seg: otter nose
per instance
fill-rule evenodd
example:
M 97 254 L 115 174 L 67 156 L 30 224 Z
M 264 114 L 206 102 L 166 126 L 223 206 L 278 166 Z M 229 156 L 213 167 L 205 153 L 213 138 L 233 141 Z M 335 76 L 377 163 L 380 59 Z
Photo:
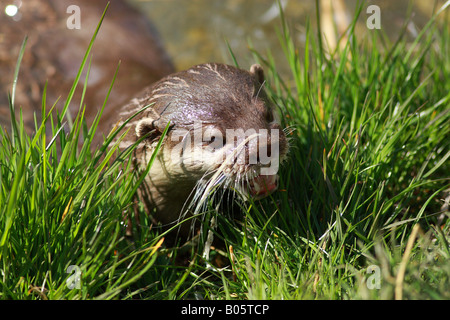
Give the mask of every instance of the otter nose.
M 256 177 L 255 177 L 251 184 L 250 189 L 250 194 L 256 199 L 260 199 L 265 197 L 277 190 L 278 186 L 278 176 L 276 175 L 262 175 L 262 174 Z

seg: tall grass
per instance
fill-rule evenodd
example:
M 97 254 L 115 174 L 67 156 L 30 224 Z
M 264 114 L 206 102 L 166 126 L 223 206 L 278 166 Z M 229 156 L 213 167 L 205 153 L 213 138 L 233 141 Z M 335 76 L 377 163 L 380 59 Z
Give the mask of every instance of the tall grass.
M 11 120 L 11 132 L 0 128 L 0 206 L 1 210 L 0 223 L 1 236 L 0 245 L 0 294 L 2 298 L 21 299 L 37 298 L 41 299 L 112 298 L 119 294 L 152 266 L 157 256 L 155 252 L 161 244 L 160 239 L 154 237 L 137 249 L 126 241 L 124 230 L 124 211 L 132 209 L 132 201 L 136 188 L 136 178 L 127 173 L 130 169 L 128 160 L 133 147 L 119 154 L 118 148 L 120 128 L 111 134 L 99 150 L 91 151 L 91 144 L 103 110 L 99 112 L 90 129 L 85 125 L 83 100 L 80 104 L 80 110 L 71 127 L 67 128 L 64 121 L 67 110 L 83 70 L 86 66 L 91 48 L 103 19 L 104 14 L 81 63 L 77 77 L 61 111 L 55 119 L 50 115 L 55 106 L 48 111 L 45 88 L 42 97 L 42 123 L 36 125 L 36 133 L 29 137 L 25 131 L 22 119 L 15 119 L 14 86 L 10 98 Z M 20 61 L 26 46 L 26 39 L 20 53 L 15 74 L 14 84 L 18 81 Z M 46 136 L 46 126 L 51 126 L 53 135 L 50 139 Z M 79 289 L 72 288 L 80 274 Z M 114 76 L 105 103 L 113 86 Z M 87 84 L 82 88 L 84 97 Z M 88 65 L 86 79 L 90 76 Z M 72 273 L 70 266 L 76 267 Z M 127 292 L 131 297 L 134 292 Z M 110 142 L 116 138 L 118 142 Z
M 450 127 L 449 34 L 448 1 L 433 17 L 411 45 L 405 39 L 406 23 L 399 39 L 393 44 L 385 44 L 383 30 L 372 30 L 367 38 L 359 39 L 353 31 L 364 5 L 360 5 L 348 30 L 348 41 L 333 52 L 326 53 L 320 37 L 307 27 L 304 55 L 300 55 L 293 43 L 291 31 L 283 17 L 280 41 L 292 74 L 291 79 L 283 79 L 277 74 L 275 61 L 255 53 L 270 71 L 272 96 L 282 112 L 286 125 L 292 128 L 290 160 L 282 172 L 283 189 L 272 202 L 273 208 L 259 207 L 256 211 L 267 213 L 258 225 L 263 226 L 251 252 L 243 255 L 243 261 L 250 256 L 255 264 L 249 269 L 266 278 L 265 284 L 272 281 L 281 289 L 272 293 L 257 284 L 256 297 L 279 298 L 321 297 L 326 298 L 448 298 L 449 272 L 449 238 L 448 207 L 449 185 Z M 367 267 L 379 267 L 381 288 L 372 291 L 361 281 L 370 277 Z M 407 254 L 406 247 L 409 240 L 414 248 Z
M 89 129 L 84 123 L 83 104 L 71 127 L 65 123 L 65 114 L 83 69 L 89 70 L 89 56 L 95 34 L 83 60 L 76 80 L 61 114 L 53 119 L 43 91 L 42 108 L 42 123 L 36 123 L 36 133 L 30 137 L 25 131 L 21 117 L 15 119 L 14 86 L 10 100 L 12 130 L 0 129 L 0 298 L 5 299 L 183 299 L 187 298 L 230 299 L 413 299 L 421 298 L 448 299 L 450 282 L 448 205 L 444 206 L 444 199 L 449 196 L 450 68 L 449 18 L 448 9 L 438 10 L 413 44 L 405 41 L 406 25 L 397 42 L 389 43 L 381 30 L 373 30 L 367 38 L 359 39 L 353 31 L 363 4 L 357 10 L 342 47 L 329 54 L 312 26 L 307 25 L 305 49 L 301 55 L 293 42 L 294 35 L 282 15 L 279 34 L 281 46 L 293 75 L 281 77 L 269 52 L 265 56 L 254 51 L 254 58 L 265 66 L 269 93 L 282 114 L 283 124 L 291 129 L 289 158 L 280 171 L 281 184 L 278 192 L 260 202 L 239 203 L 245 217 L 235 220 L 233 215 L 219 214 L 216 239 L 222 239 L 225 246 L 212 248 L 211 257 L 217 267 L 210 267 L 194 249 L 189 258 L 189 266 L 180 266 L 174 263 L 181 250 L 169 251 L 164 248 L 162 236 L 150 224 L 141 209 L 140 226 L 135 226 L 133 239 L 126 238 L 124 214 L 133 210 L 135 192 L 142 176 L 129 175 L 131 148 L 122 153 L 118 152 L 119 130 L 114 131 L 97 151 L 90 146 L 103 109 Z M 73 265 L 81 270 L 79 288 L 73 288 L 74 274 L 68 267 Z M 20 55 L 14 81 L 20 81 Z M 46 126 L 52 127 L 52 137 L 46 137 Z

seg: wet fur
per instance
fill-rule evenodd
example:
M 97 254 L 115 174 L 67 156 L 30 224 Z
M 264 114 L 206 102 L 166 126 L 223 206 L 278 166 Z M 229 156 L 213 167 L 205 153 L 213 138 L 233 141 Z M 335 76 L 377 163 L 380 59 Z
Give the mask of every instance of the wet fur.
M 241 193 L 259 173 L 261 164 L 236 163 L 236 154 L 246 148 L 249 155 L 256 152 L 255 135 L 239 142 L 237 147 L 225 141 L 224 147 L 215 154 L 199 158 L 206 145 L 191 144 L 192 152 L 183 154 L 174 152 L 180 141 L 188 143 L 195 126 L 201 120 L 203 131 L 210 129 L 219 130 L 225 138 L 226 129 L 256 129 L 279 129 L 279 152 L 281 161 L 285 157 L 288 147 L 287 141 L 274 108 L 264 92 L 264 73 L 260 66 L 254 65 L 247 71 L 223 64 L 202 64 L 164 78 L 150 87 L 121 110 L 120 115 L 123 121 L 147 105 L 151 106 L 128 124 L 130 132 L 120 146 L 125 149 L 145 134 L 150 136 L 137 147 L 134 155 L 136 164 L 140 170 L 145 168 L 164 129 L 170 121 L 171 127 L 139 194 L 147 209 L 163 226 L 170 227 L 193 215 L 201 215 L 208 199 L 215 196 L 219 198 L 223 197 L 225 189 L 231 189 L 235 198 Z M 193 233 L 192 223 L 183 223 L 178 231 L 178 235 L 187 239 Z M 226 158 L 226 161 L 217 161 L 214 156 Z M 174 137 L 178 132 L 185 132 L 184 136 Z M 269 137 L 267 142 L 269 149 L 273 143 Z

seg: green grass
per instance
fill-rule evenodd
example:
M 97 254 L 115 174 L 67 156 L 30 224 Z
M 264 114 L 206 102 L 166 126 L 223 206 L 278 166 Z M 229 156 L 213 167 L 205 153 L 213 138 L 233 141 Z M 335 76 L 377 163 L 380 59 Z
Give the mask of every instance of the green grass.
M 265 66 L 269 93 L 280 110 L 284 124 L 291 129 L 289 158 L 280 170 L 281 189 L 266 200 L 241 204 L 245 217 L 239 222 L 226 215 L 218 215 L 218 238 L 224 238 L 225 248 L 211 250 L 212 259 L 223 257 L 230 259 L 225 268 L 208 268 L 200 253 L 193 253 L 188 267 L 178 266 L 168 257 L 179 253 L 165 249 L 161 242 L 163 236 L 152 230 L 142 214 L 140 228 L 135 227 L 133 241 L 126 238 L 124 213 L 132 210 L 134 193 L 141 177 L 128 174 L 130 150 L 121 154 L 112 138 L 120 138 L 115 130 L 100 149 L 92 151 L 90 146 L 100 116 L 90 129 L 84 124 L 82 103 L 72 126 L 64 125 L 68 102 L 60 115 L 53 119 L 43 91 L 42 108 L 42 123 L 36 123 L 36 134 L 30 136 L 25 133 L 21 117 L 14 119 L 14 87 L 11 97 L 12 132 L 0 129 L 0 298 L 5 299 L 182 299 L 190 298 L 229 299 L 449 299 L 450 271 L 450 224 L 443 200 L 449 196 L 450 116 L 450 70 L 449 13 L 447 8 L 434 17 L 412 44 L 405 40 L 406 27 L 397 41 L 390 43 L 382 30 L 369 30 L 366 38 L 358 39 L 351 25 L 349 29 L 349 43 L 328 55 L 313 26 L 307 26 L 305 51 L 300 54 L 294 44 L 292 32 L 282 16 L 279 34 L 281 46 L 293 75 L 281 77 L 270 54 L 253 54 Z M 74 273 L 66 273 L 70 265 L 79 266 L 81 273 L 80 289 L 68 287 Z M 89 69 L 90 44 L 80 70 Z M 20 81 L 20 57 L 14 81 Z M 45 125 L 52 127 L 52 137 L 46 137 Z M 371 288 L 372 281 L 378 279 L 379 288 Z M 76 82 L 67 97 L 69 102 L 76 86 Z M 353 23 L 362 18 L 356 14 Z

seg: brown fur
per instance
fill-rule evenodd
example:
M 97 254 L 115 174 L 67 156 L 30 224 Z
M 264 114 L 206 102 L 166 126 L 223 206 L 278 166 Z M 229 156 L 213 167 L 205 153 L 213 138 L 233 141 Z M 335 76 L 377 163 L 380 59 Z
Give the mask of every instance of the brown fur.
M 172 126 L 157 157 L 141 191 L 140 198 L 146 205 L 149 212 L 156 210 L 154 217 L 165 226 L 172 226 L 179 221 L 179 217 L 188 217 L 192 212 L 189 203 L 193 196 L 193 192 L 199 181 L 209 179 L 208 171 L 217 170 L 219 166 L 200 161 L 185 165 L 181 158 L 175 158 L 171 151 L 179 143 L 179 139 L 173 139 L 172 132 L 182 129 L 192 132 L 195 122 L 200 120 L 205 128 L 213 127 L 224 134 L 227 129 L 276 129 L 280 131 L 279 140 L 279 150 L 280 158 L 284 158 L 287 152 L 288 145 L 273 108 L 264 91 L 264 74 L 262 68 L 257 65 L 252 66 L 250 72 L 227 65 L 214 63 L 195 66 L 187 70 L 176 73 L 164 78 L 146 89 L 121 110 L 122 122 L 146 106 L 152 105 L 126 125 L 130 130 L 122 145 L 123 148 L 130 146 L 139 138 L 148 133 L 152 134 L 139 145 L 135 152 L 135 160 L 140 170 L 145 168 L 157 142 L 169 121 Z M 252 173 L 258 165 L 249 166 L 245 165 L 227 175 L 230 180 L 244 178 L 252 181 Z M 190 230 L 190 224 L 181 225 L 180 235 L 187 237 Z M 258 152 L 257 145 L 246 144 L 250 154 Z M 273 144 L 269 135 L 268 143 L 269 147 Z M 236 163 L 231 166 L 237 167 Z
M 67 97 L 95 29 L 108 2 L 107 0 L 27 0 L 22 2 L 19 12 L 21 18 L 18 22 L 3 13 L 4 7 L 0 5 L 1 12 L 0 21 L 0 125 L 9 128 L 8 94 L 11 90 L 14 71 L 23 39 L 28 36 L 27 44 L 20 70 L 15 99 L 16 109 L 22 108 L 26 127 L 29 133 L 34 132 L 34 122 L 33 115 L 35 111 L 39 122 L 43 89 L 47 80 L 47 106 L 48 110 L 60 97 L 57 107 L 61 109 Z M 121 0 L 112 0 L 93 47 L 92 53 L 92 62 L 85 100 L 87 121 L 90 123 L 102 106 L 117 67 L 121 61 L 119 72 L 106 108 L 110 110 L 115 110 L 128 101 L 138 92 L 148 85 L 174 71 L 173 65 L 163 49 L 155 30 L 145 17 Z M 80 7 L 81 29 L 68 29 L 66 23 L 71 14 L 66 12 L 69 5 L 76 5 Z M 76 115 L 80 102 L 82 89 L 86 72 L 81 78 L 74 98 L 70 106 L 72 116 Z M 117 117 L 112 111 L 103 117 L 104 122 L 109 116 Z M 111 128 L 104 128 L 107 134 Z
M 208 162 L 209 158 L 201 160 L 195 158 L 199 147 L 191 154 L 195 160 L 189 165 L 170 153 L 180 141 L 172 139 L 177 130 L 193 131 L 195 122 L 201 120 L 205 130 L 212 128 L 224 134 L 227 129 L 279 129 L 279 155 L 281 159 L 286 156 L 288 145 L 273 108 L 264 91 L 264 72 L 260 66 L 254 65 L 248 71 L 222 64 L 204 64 L 167 76 L 173 72 L 173 67 L 162 47 L 154 30 L 145 18 L 122 1 L 112 0 L 93 48 L 91 69 L 84 101 L 88 125 L 103 104 L 119 60 L 121 64 L 117 78 L 98 129 L 97 142 L 101 142 L 101 132 L 106 136 L 119 121 L 123 121 L 146 105 L 151 104 L 149 108 L 127 125 L 132 127 L 121 146 L 125 148 L 147 133 L 151 135 L 136 148 L 135 159 L 138 170 L 145 168 L 160 136 L 169 121 L 172 126 L 157 159 L 139 192 L 140 198 L 145 204 L 148 212 L 164 225 L 171 226 L 196 211 L 188 202 L 194 198 L 201 201 L 218 182 L 218 173 L 226 177 L 224 187 L 241 187 L 244 191 L 254 186 L 263 164 L 233 163 L 227 166 Z M 16 61 L 23 38 L 28 35 L 28 42 L 19 75 L 15 100 L 16 110 L 22 109 L 26 128 L 31 133 L 34 129 L 34 111 L 39 122 L 43 88 L 47 80 L 47 104 L 48 108 L 61 98 L 57 106 L 61 109 L 78 71 L 79 66 L 108 0 L 22 0 L 21 21 L 14 21 L 11 17 L 2 16 L 0 36 L 0 125 L 9 127 L 7 93 L 11 88 Z M 66 21 L 70 15 L 65 11 L 69 5 L 78 5 L 81 10 L 81 29 L 67 29 Z M 248 154 L 257 154 L 260 143 L 266 144 L 270 151 L 275 144 L 270 135 L 267 141 L 244 141 Z M 69 108 L 73 116 L 78 111 L 84 79 L 84 74 Z M 189 224 L 182 224 L 180 233 L 186 237 L 191 229 Z M 198 194 L 199 182 L 211 183 Z M 273 185 L 276 180 L 265 178 L 259 180 Z M 237 148 L 230 148 L 226 151 L 231 153 Z

